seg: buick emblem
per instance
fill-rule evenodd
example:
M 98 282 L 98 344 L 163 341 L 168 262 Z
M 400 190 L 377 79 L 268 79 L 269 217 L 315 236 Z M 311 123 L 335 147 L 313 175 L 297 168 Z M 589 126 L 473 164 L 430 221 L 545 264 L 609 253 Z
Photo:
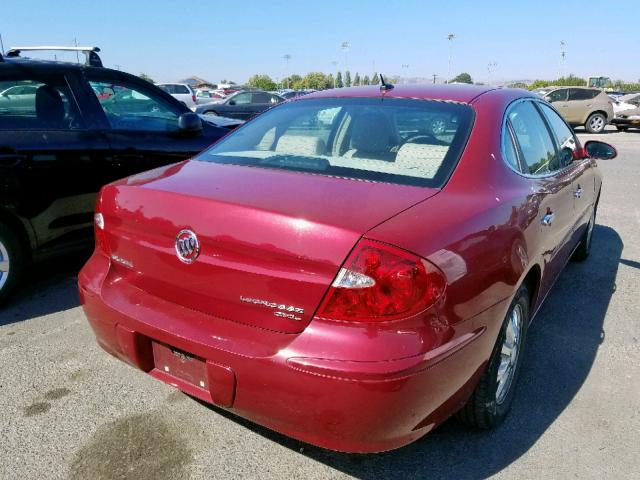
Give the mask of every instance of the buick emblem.
M 178 258 L 184 263 L 189 264 L 194 262 L 200 254 L 200 243 L 195 233 L 188 229 L 184 229 L 177 234 L 175 242 L 175 248 Z

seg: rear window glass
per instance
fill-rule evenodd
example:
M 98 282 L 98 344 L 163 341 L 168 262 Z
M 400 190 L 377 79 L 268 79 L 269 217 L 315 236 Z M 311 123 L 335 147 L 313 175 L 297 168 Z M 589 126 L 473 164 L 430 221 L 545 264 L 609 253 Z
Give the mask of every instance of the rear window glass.
M 400 99 L 364 98 L 329 98 L 304 100 L 281 105 L 264 113 L 196 157 L 196 160 L 312 173 L 373 181 L 432 187 L 441 187 L 454 169 L 465 145 L 473 120 L 473 110 L 467 105 L 450 102 Z

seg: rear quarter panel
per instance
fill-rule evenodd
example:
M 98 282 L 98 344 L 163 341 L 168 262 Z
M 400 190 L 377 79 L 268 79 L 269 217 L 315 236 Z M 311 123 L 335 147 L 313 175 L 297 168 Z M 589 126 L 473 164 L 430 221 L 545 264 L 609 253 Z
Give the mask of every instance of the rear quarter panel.
M 517 287 L 532 266 L 538 263 L 542 253 L 541 230 L 537 219 L 541 196 L 527 179 L 510 170 L 503 161 L 500 142 L 503 113 L 510 102 L 528 94 L 515 91 L 499 91 L 485 94 L 475 100 L 476 120 L 466 148 L 456 170 L 442 191 L 430 199 L 402 213 L 368 232 L 367 237 L 399 246 L 427 258 L 445 273 L 448 283 L 444 305 L 439 314 L 448 325 L 457 324 L 460 333 L 480 327 L 472 321 L 463 324 L 494 305 L 513 296 Z M 494 330 L 503 321 L 501 317 L 495 319 Z

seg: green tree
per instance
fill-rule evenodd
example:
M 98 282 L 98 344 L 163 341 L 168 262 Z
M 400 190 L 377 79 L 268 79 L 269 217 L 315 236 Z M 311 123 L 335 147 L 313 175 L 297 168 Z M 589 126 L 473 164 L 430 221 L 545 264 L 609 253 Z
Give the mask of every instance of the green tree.
M 558 79 L 554 80 L 535 80 L 528 88 L 532 90 L 537 88 L 541 88 L 551 86 L 587 86 L 587 82 L 586 79 L 571 74 L 567 77 L 562 77 Z
M 344 86 L 347 87 L 351 87 L 351 75 L 349 70 L 348 69 L 345 73 L 344 82 Z
M 339 88 L 343 88 L 344 86 L 342 75 L 341 71 L 338 71 L 336 75 L 336 87 Z
M 371 85 L 378 85 L 379 83 L 379 76 L 377 72 L 374 72 L 371 78 Z
M 368 75 L 365 75 L 362 81 L 362 85 L 370 85 L 370 83 L 371 83 Z
M 465 72 L 458 75 L 453 79 L 452 79 L 450 83 L 460 83 L 473 84 L 473 82 L 472 77 L 467 73 Z
M 360 86 L 361 84 L 361 79 L 358 72 L 357 71 L 354 77 L 353 85 L 356 86 Z
M 333 74 L 329 73 L 326 77 L 326 83 L 325 88 L 329 89 L 330 88 L 334 88 L 335 86 L 335 80 Z
M 140 73 L 138 77 L 146 81 L 151 83 L 155 83 L 153 79 L 148 75 L 144 73 Z
M 264 90 L 272 90 L 276 89 L 277 85 L 269 76 L 265 75 L 254 75 L 250 77 L 247 83 L 248 86 Z
M 327 80 L 325 74 L 318 72 L 310 72 L 303 78 L 301 84 L 302 88 L 310 89 L 319 90 L 326 88 Z

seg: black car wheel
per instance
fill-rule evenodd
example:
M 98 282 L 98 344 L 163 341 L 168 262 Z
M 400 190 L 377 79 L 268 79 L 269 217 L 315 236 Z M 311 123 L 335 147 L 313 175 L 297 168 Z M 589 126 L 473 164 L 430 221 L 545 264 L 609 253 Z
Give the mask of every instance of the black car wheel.
M 594 206 L 587 228 L 582 237 L 580 243 L 578 247 L 575 251 L 571 259 L 579 262 L 583 261 L 587 259 L 589 255 L 592 241 L 593 231 L 595 224 L 596 217 L 597 211 L 597 202 L 595 207 Z
M 618 125 L 617 127 L 616 125 L 617 130 L 621 132 L 625 132 L 629 129 L 628 128 L 627 126 L 622 126 Z
M 467 403 L 456 415 L 459 420 L 471 426 L 482 429 L 489 429 L 499 424 L 506 416 L 510 408 L 514 395 L 517 380 L 522 362 L 526 333 L 529 320 L 529 292 L 526 286 L 522 285 L 518 290 L 504 320 L 486 370 Z
M 605 128 L 607 124 L 607 120 L 605 115 L 601 113 L 592 113 L 588 118 L 585 124 L 585 129 L 590 133 L 601 133 Z
M 24 263 L 23 258 L 23 250 L 17 238 L 9 228 L 4 224 L 0 222 L 0 305 L 6 300 L 15 286 L 22 271 Z

